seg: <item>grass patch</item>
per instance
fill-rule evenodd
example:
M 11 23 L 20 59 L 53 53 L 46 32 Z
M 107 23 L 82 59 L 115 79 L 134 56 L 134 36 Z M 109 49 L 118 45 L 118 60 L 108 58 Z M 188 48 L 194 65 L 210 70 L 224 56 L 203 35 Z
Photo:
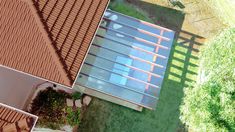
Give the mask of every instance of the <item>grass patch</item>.
M 149 18 L 147 13 L 144 11 L 133 5 L 128 4 L 124 2 L 114 1 L 115 2 L 111 2 L 109 6 L 109 8 L 113 10 L 127 15 L 130 16 L 134 17 L 138 19 L 145 20 L 145 21 L 153 23 L 153 20 Z
M 66 110 L 67 115 L 66 113 L 66 119 L 68 123 L 69 124 L 73 126 L 80 124 L 80 109 L 74 110 L 70 107 L 67 107 Z
M 138 8 L 133 10 L 139 11 L 138 10 L 140 9 L 141 11 L 143 10 L 148 18 L 152 20 L 150 21 L 158 25 L 175 30 L 176 31 L 180 29 L 181 29 L 185 17 L 185 13 L 178 10 L 159 5 L 160 4 L 162 3 L 162 5 L 168 5 L 167 3 L 168 0 L 130 0 L 125 0 L 130 2 L 126 4 L 130 4 L 135 5 L 133 6 Z M 141 19 L 147 21 L 149 21 L 146 19 Z M 128 14 L 126 13 L 124 12 L 124 14 Z M 164 3 L 166 4 L 163 4 Z

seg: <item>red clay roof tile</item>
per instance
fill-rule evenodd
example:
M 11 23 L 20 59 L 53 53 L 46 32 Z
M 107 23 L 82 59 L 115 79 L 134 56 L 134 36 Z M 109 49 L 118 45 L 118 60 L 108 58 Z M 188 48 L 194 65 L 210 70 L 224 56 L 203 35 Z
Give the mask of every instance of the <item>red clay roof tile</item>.
M 18 129 L 25 130 L 29 132 L 32 128 L 36 122 L 37 118 L 36 117 L 26 113 L 24 113 L 18 110 L 14 109 L 11 107 L 1 104 L 0 105 L 0 131 L 3 132 L 9 132 L 13 131 L 17 129 L 17 125 L 18 125 Z
M 0 65 L 7 66 L 42 78 L 68 86 L 72 86 L 80 69 L 94 35 L 107 5 L 109 0 L 25 0 L 24 2 L 19 0 L 1 0 L 0 3 L 0 42 Z
M 70 74 L 71 80 L 75 80 L 77 74 L 80 68 L 93 37 L 103 14 L 108 3 L 108 0 L 73 0 L 63 1 L 55 0 L 37 1 L 35 0 L 35 4 L 37 8 L 40 13 L 44 23 L 45 23 L 48 32 L 51 36 L 53 43 L 62 59 L 65 65 L 66 71 Z
M 1 39 L 0 48 L 0 64 L 6 66 L 43 78 L 45 78 L 57 82 L 65 83 L 65 78 L 61 73 L 58 66 L 53 58 L 53 53 L 51 53 L 41 32 L 39 28 L 29 7 L 29 4 L 22 2 L 18 0 L 1 0 L 0 3 L 1 8 L 0 31 L 0 41 Z M 51 76 L 51 78 L 48 77 Z

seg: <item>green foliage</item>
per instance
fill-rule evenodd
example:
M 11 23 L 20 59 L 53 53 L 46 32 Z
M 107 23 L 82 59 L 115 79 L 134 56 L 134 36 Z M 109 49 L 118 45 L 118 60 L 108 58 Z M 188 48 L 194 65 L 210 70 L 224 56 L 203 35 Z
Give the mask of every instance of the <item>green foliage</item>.
M 72 99 L 76 100 L 80 99 L 82 95 L 81 94 L 80 92 L 76 92 L 72 94 Z
M 62 91 L 58 91 L 51 89 L 53 88 L 47 88 L 49 89 L 40 92 L 33 102 L 32 107 L 31 113 L 36 115 L 39 116 L 38 124 L 43 127 L 47 127 L 53 129 L 59 129 L 61 125 L 67 124 L 66 123 L 66 122 L 70 125 L 74 126 L 75 125 L 79 125 L 80 121 L 80 109 L 78 109 L 74 111 L 73 110 L 71 107 L 67 107 L 66 104 L 66 98 L 80 99 L 81 95 L 80 93 L 76 92 L 71 95 Z
M 191 129 L 195 131 L 235 131 L 235 28 L 224 30 L 220 35 L 219 35 L 211 41 L 207 43 L 207 45 L 202 52 L 201 59 L 201 68 L 205 73 L 205 78 L 206 78 L 204 82 L 199 82 L 195 84 L 191 87 L 185 89 L 185 97 L 183 101 L 183 105 L 181 107 L 181 120 Z
M 66 108 L 66 112 L 67 114 L 66 119 L 68 123 L 72 126 L 79 125 L 80 123 L 80 109 L 73 110 L 71 107 L 67 107 L 69 108 Z
M 49 89 L 40 92 L 33 102 L 32 107 L 31 113 L 39 116 L 39 124 L 43 126 L 47 126 L 50 128 L 54 129 L 59 128 L 59 125 L 57 124 L 62 124 L 64 123 L 63 118 L 64 111 L 63 110 L 65 107 L 65 98 L 70 96 L 66 93 L 61 91 L 61 92 L 56 91 L 51 88 L 47 88 Z

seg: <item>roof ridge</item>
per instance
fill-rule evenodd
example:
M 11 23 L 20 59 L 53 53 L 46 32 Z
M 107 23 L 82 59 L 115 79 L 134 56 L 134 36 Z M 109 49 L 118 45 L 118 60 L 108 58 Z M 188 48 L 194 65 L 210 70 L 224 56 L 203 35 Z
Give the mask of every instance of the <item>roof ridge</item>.
M 45 26 L 42 21 L 41 17 L 40 17 L 36 8 L 33 1 L 31 0 L 24 0 L 24 2 L 27 2 L 31 10 L 33 15 L 34 15 L 34 18 L 38 26 L 40 31 L 41 31 L 43 37 L 46 42 L 47 46 L 48 47 L 52 57 L 58 68 L 59 72 L 60 73 L 62 78 L 63 78 L 64 82 L 67 86 L 70 86 L 71 84 L 71 79 L 69 78 L 69 74 L 67 73 L 65 68 L 63 67 L 64 65 L 60 58 L 60 57 L 55 48 L 53 47 L 52 42 L 52 41 L 48 35 L 47 30 L 46 32 Z

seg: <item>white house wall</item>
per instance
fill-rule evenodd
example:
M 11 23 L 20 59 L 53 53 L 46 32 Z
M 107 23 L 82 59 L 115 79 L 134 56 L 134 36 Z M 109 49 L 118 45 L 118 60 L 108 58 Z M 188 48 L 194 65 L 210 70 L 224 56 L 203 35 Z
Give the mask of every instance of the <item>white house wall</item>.
M 8 69 L 4 67 L 0 67 L 0 102 L 11 106 L 19 109 L 23 109 L 24 107 L 24 105 L 28 98 L 32 93 L 35 87 L 40 84 L 44 82 L 46 82 L 45 81 L 31 76 Z

